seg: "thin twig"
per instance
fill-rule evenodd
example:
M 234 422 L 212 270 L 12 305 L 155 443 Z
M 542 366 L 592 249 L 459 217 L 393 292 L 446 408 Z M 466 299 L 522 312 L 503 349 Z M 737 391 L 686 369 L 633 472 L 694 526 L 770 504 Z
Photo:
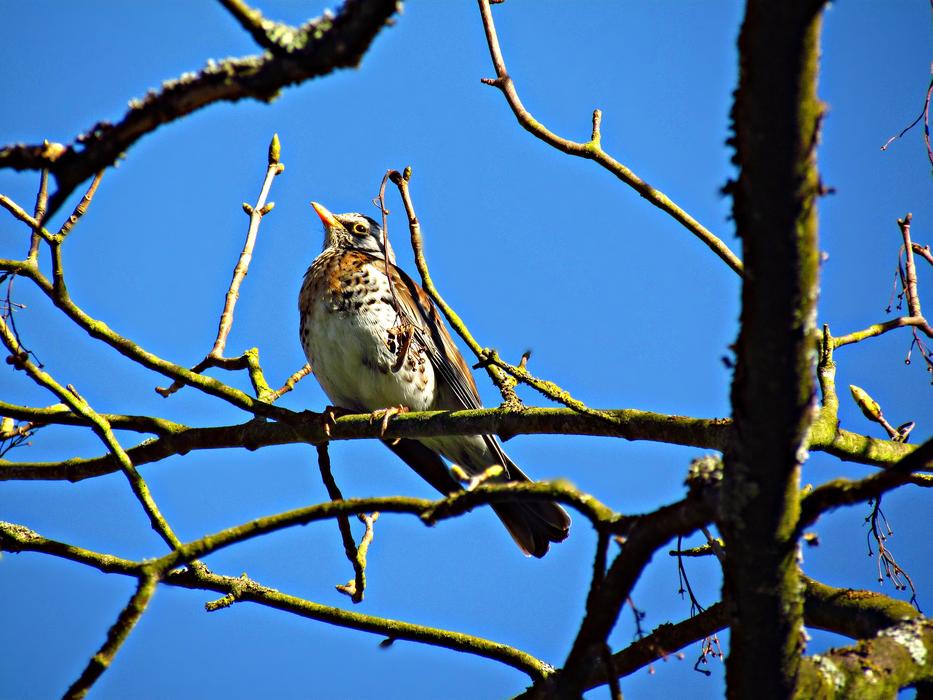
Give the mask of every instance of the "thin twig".
M 125 607 L 121 611 L 115 622 L 108 631 L 106 640 L 102 647 L 93 655 L 77 680 L 68 688 L 63 697 L 69 700 L 78 700 L 85 697 L 94 684 L 109 667 L 117 653 L 147 608 L 158 584 L 158 578 L 154 576 L 145 576 L 140 578 L 136 590 Z
M 910 231 L 912 214 L 908 212 L 903 219 L 898 219 L 897 223 L 900 229 L 904 243 L 905 263 L 905 276 L 906 280 L 905 289 L 908 305 L 909 315 L 913 317 L 922 317 L 920 302 L 917 287 L 917 279 L 913 248 L 911 244 L 911 238 Z
M 927 334 L 929 325 L 924 317 L 905 316 L 885 322 L 872 325 L 862 330 L 853 332 L 833 339 L 834 347 L 837 348 L 847 345 L 860 342 L 868 338 L 874 337 L 902 327 L 918 327 Z
M 649 202 L 667 213 L 697 237 L 739 275 L 743 274 L 743 264 L 724 242 L 703 226 L 664 194 L 641 179 L 631 170 L 606 153 L 601 146 L 600 130 L 602 114 L 598 109 L 594 111 L 591 141 L 584 143 L 578 143 L 558 136 L 534 118 L 521 102 L 514 83 L 506 68 L 488 0 L 478 0 L 488 47 L 496 75 L 495 79 L 482 78 L 483 83 L 498 88 L 504 95 L 513 113 L 521 126 L 542 141 L 567 154 L 595 161 L 627 185 L 634 189 Z
M 307 362 L 303 367 L 291 375 L 280 388 L 274 391 L 269 397 L 269 401 L 273 402 L 286 393 L 292 390 L 297 383 L 312 372 L 312 366 Z
M 412 248 L 414 253 L 416 265 L 422 280 L 422 285 L 424 289 L 441 311 L 448 322 L 460 336 L 480 361 L 485 359 L 484 350 L 472 335 L 463 321 L 444 300 L 433 283 L 424 254 L 423 242 L 420 223 L 415 213 L 409 189 L 409 182 L 412 172 L 410 167 L 406 167 L 403 174 L 396 171 L 390 171 L 387 175 L 397 187 L 402 198 L 408 219 Z M 487 371 L 492 381 L 499 389 L 504 401 L 508 406 L 516 408 L 522 405 L 514 390 L 515 382 L 501 372 L 497 367 L 487 366 Z
M 5 321 L 0 316 L 0 339 L 12 354 L 14 368 L 24 370 L 37 384 L 46 388 L 53 393 L 75 413 L 85 418 L 90 424 L 93 430 L 118 462 L 128 481 L 134 494 L 148 516 L 152 527 L 172 549 L 176 549 L 181 543 L 161 514 L 151 495 L 148 486 L 115 436 L 108 422 L 99 414 L 71 387 L 63 387 L 49 374 L 36 366 L 22 350 Z
M 905 591 L 909 588 L 911 592 L 910 602 L 920 611 L 916 588 L 910 576 L 896 561 L 891 551 L 886 545 L 887 539 L 894 534 L 881 508 L 882 495 L 880 495 L 871 502 L 872 509 L 864 522 L 870 526 L 866 536 L 868 547 L 868 556 L 875 556 L 871 543 L 873 539 L 878 547 L 877 558 L 878 582 L 883 583 L 885 577 L 889 579 L 898 591 Z
M 336 586 L 337 590 L 347 594 L 355 604 L 363 600 L 366 582 L 365 573 L 365 551 L 361 556 L 354 540 L 348 515 L 338 515 L 336 519 L 346 555 L 354 570 L 354 579 L 349 583 Z M 333 477 L 328 450 L 328 444 L 324 442 L 316 445 L 320 473 L 329 497 L 333 501 L 343 501 L 343 496 Z M 372 538 L 372 523 L 376 518 L 372 518 L 366 530 L 371 534 L 366 543 L 367 547 Z
M 36 218 L 30 215 L 15 202 L 5 195 L 0 194 L 0 205 L 9 211 L 14 217 L 28 225 L 33 231 L 47 241 L 50 241 L 54 235 L 40 226 Z
M 57 234 L 60 239 L 65 238 L 72 229 L 86 212 L 97 190 L 105 171 L 100 169 L 94 177 L 88 189 L 70 216 L 62 225 Z
M 34 209 L 34 217 L 38 225 L 37 227 L 33 228 L 30 238 L 30 247 L 27 256 L 27 261 L 36 262 L 38 258 L 39 248 L 42 237 L 39 229 L 43 226 L 48 204 L 48 168 L 43 168 L 40 174 L 40 183 L 36 199 L 36 203 Z
M 923 119 L 924 123 L 924 140 L 926 147 L 928 158 L 933 166 L 933 145 L 931 141 L 929 123 L 929 116 L 931 100 L 933 96 L 933 77 L 931 79 L 927 89 L 923 106 L 920 113 L 915 120 L 896 135 L 889 138 L 881 148 L 882 151 L 887 150 L 891 143 L 901 138 L 918 123 Z M 931 72 L 933 72 L 933 65 L 931 65 Z
M 173 380 L 177 379 L 206 393 L 221 399 L 247 412 L 280 420 L 290 420 L 296 415 L 292 412 L 256 399 L 241 391 L 214 378 L 195 373 L 186 368 L 167 361 L 117 333 L 101 320 L 91 317 L 71 299 L 64 287 L 49 281 L 38 269 L 36 265 L 27 261 L 0 259 L 0 270 L 16 273 L 31 280 L 45 296 L 51 300 L 62 312 L 91 337 L 102 341 L 126 357 Z M 61 249 L 57 246 L 52 246 L 53 264 L 58 275 L 61 271 L 60 260 L 56 260 L 56 251 Z
M 919 243 L 913 242 L 911 246 L 914 253 L 921 256 L 929 263 L 933 266 L 933 253 L 929 245 L 923 246 Z
M 233 324 L 235 307 L 238 299 L 241 285 L 247 274 L 262 218 L 274 208 L 274 202 L 266 203 L 273 179 L 283 172 L 286 167 L 280 161 L 280 145 L 278 135 L 274 134 L 269 146 L 268 153 L 267 170 L 255 206 L 244 202 L 242 206 L 249 218 L 248 230 L 243 248 L 233 271 L 231 282 L 225 296 L 225 302 L 218 324 L 218 331 L 212 348 L 206 356 L 190 370 L 194 373 L 200 373 L 209 367 L 224 366 L 224 352 L 227 340 Z M 184 383 L 177 379 L 168 388 L 159 387 L 155 390 L 164 397 L 172 395 L 183 387 Z M 268 387 L 263 377 L 257 377 L 258 381 L 254 381 L 254 387 L 258 383 L 257 396 L 261 401 L 266 398 L 259 389 Z M 255 364 L 253 374 L 258 370 L 258 363 Z

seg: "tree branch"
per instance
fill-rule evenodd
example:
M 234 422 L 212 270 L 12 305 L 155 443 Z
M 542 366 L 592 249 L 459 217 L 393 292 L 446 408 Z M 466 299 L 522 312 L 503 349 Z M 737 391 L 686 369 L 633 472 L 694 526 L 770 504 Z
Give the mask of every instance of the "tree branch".
M 720 525 L 727 549 L 723 588 L 730 592 L 730 650 L 726 668 L 728 697 L 787 698 L 793 691 L 802 649 L 803 599 L 798 579 L 796 537 L 799 514 L 799 478 L 814 412 L 815 317 L 818 292 L 817 199 L 823 191 L 816 166 L 816 146 L 824 107 L 816 95 L 822 2 L 773 3 L 768 0 L 748 0 L 739 39 L 739 78 L 732 114 L 738 180 L 729 186 L 737 232 L 742 239 L 745 274 L 743 279 L 741 325 L 736 346 L 736 364 L 731 391 L 735 438 L 726 451 Z
M 164 82 L 160 91 L 152 91 L 141 100 L 131 101 L 129 110 L 117 124 L 101 121 L 66 147 L 60 144 L 13 145 L 0 149 L 0 167 L 21 170 L 49 170 L 56 179 L 57 189 L 49 201 L 46 217 L 55 213 L 77 186 L 95 173 L 111 165 L 139 139 L 163 124 L 169 123 L 216 102 L 250 98 L 268 102 L 275 98 L 281 89 L 331 72 L 336 69 L 357 66 L 373 40 L 397 10 L 397 0 L 346 0 L 335 17 L 323 16 L 309 21 L 287 38 L 288 52 L 210 62 L 198 73 L 187 73 L 177 79 Z
M 0 271 L 7 271 L 30 279 L 49 300 L 77 325 L 92 337 L 105 343 L 132 361 L 172 379 L 177 379 L 206 393 L 221 399 L 247 412 L 272 418 L 286 419 L 294 413 L 253 398 L 247 394 L 216 379 L 192 372 L 186 368 L 168 361 L 146 350 L 129 339 L 112 330 L 106 323 L 90 316 L 72 300 L 63 286 L 53 284 L 40 272 L 35 262 L 0 259 Z
M 269 401 L 273 393 L 265 379 L 258 360 L 258 349 L 253 349 L 232 361 L 223 355 L 233 323 L 235 308 L 241 285 L 246 276 L 262 219 L 273 209 L 274 203 L 267 201 L 274 178 L 284 172 L 285 165 L 280 162 L 280 145 L 278 135 L 274 134 L 268 150 L 267 170 L 255 205 L 243 204 L 243 208 L 249 219 L 247 234 L 242 251 L 234 268 L 231 281 L 225 296 L 225 301 L 218 325 L 218 331 L 213 345 L 206 357 L 190 370 L 194 373 L 200 373 L 210 367 L 218 366 L 233 369 L 248 368 L 257 398 L 261 401 Z M 177 378 L 169 387 L 156 389 L 164 398 L 176 392 L 185 385 Z
M 714 517 L 711 500 L 689 497 L 679 502 L 662 508 L 647 515 L 632 519 L 633 523 L 625 532 L 622 547 L 596 591 L 587 602 L 586 613 L 562 670 L 546 682 L 556 691 L 556 697 L 579 697 L 586 685 L 601 663 L 601 652 L 618 618 L 621 608 L 654 552 L 677 535 L 685 535 L 708 523 Z
M 726 244 L 698 222 L 663 193 L 642 180 L 631 170 L 606 153 L 602 148 L 600 131 L 602 115 L 599 109 L 594 111 L 591 141 L 584 143 L 578 143 L 560 137 L 549 130 L 532 116 L 521 102 L 513 80 L 507 72 L 492 15 L 489 0 L 478 0 L 487 42 L 496 75 L 496 79 L 482 79 L 483 83 L 497 88 L 502 92 L 518 122 L 526 131 L 555 148 L 569 155 L 593 160 L 637 192 L 650 203 L 667 213 L 697 237 L 739 275 L 743 274 L 743 264 Z
M 899 689 L 922 682 L 933 682 L 933 667 L 928 649 L 933 649 L 933 620 L 918 618 L 884 629 L 874 638 L 861 641 L 850 647 L 838 649 L 801 660 L 797 688 L 793 696 L 802 700 L 812 698 L 845 698 L 878 699 L 895 697 Z
M 114 435 L 110 425 L 76 391 L 73 386 L 63 387 L 50 375 L 37 367 L 22 350 L 17 339 L 9 329 L 4 319 L 0 316 L 0 339 L 12 354 L 11 358 L 13 366 L 26 372 L 36 383 L 52 392 L 76 414 L 88 421 L 93 432 L 100 438 L 120 467 L 129 483 L 131 489 L 147 515 L 153 530 L 173 549 L 181 543 L 158 508 L 145 481 L 139 473 L 129 456 Z
M 116 654 L 147 608 L 159 580 L 153 576 L 140 577 L 136 590 L 109 630 L 106 641 L 97 653 L 92 657 L 79 677 L 66 691 L 63 697 L 69 700 L 78 700 L 85 697 L 99 677 L 109 668 Z
M 627 409 L 606 410 L 619 421 L 614 424 L 564 408 L 535 408 L 517 413 L 499 408 L 464 411 L 411 412 L 394 417 L 382 436 L 380 424 L 371 421 L 371 414 L 341 416 L 325 430 L 323 414 L 304 412 L 285 424 L 255 420 L 240 424 L 195 428 L 156 418 L 103 414 L 115 428 L 160 434 L 160 438 L 146 441 L 126 451 L 137 466 L 195 450 L 245 447 L 251 450 L 269 446 L 369 438 L 419 438 L 443 435 L 496 434 L 511 436 L 526 434 L 559 434 L 600 436 L 668 443 L 723 451 L 731 438 L 731 421 L 724 419 L 699 419 Z M 841 430 L 834 435 L 814 435 L 808 449 L 827 452 L 847 461 L 889 467 L 918 449 L 915 445 L 873 438 Z M 0 459 L 0 480 L 61 480 L 78 481 L 118 471 L 119 463 L 110 455 L 88 458 L 75 457 L 57 462 L 19 462 Z M 88 425 L 87 419 L 58 409 L 35 409 L 0 402 L 0 415 L 47 424 Z M 919 462 L 914 471 L 933 469 L 933 457 Z

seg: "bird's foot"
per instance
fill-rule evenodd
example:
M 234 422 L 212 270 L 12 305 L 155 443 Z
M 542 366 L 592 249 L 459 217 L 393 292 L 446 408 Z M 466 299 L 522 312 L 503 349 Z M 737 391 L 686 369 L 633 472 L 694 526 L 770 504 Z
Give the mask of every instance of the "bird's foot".
M 383 437 L 388 427 L 390 420 L 395 416 L 409 412 L 409 408 L 403 405 L 399 405 L 375 411 L 371 414 L 370 423 L 380 419 L 381 422 L 380 437 Z
M 331 427 L 336 424 L 337 418 L 348 415 L 352 415 L 359 412 L 345 408 L 331 405 L 327 405 L 322 413 L 323 432 L 328 439 L 331 435 Z

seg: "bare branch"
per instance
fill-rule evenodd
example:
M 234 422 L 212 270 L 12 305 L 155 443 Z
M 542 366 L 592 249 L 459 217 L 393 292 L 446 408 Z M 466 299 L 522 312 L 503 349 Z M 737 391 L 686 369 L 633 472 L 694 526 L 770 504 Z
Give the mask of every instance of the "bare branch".
M 650 203 L 666 212 L 696 236 L 741 277 L 743 273 L 743 264 L 726 244 L 698 222 L 663 193 L 642 180 L 631 170 L 606 153 L 601 147 L 600 130 L 602 114 L 599 110 L 594 110 L 592 137 L 588 143 L 578 143 L 565 139 L 553 133 L 531 115 L 521 102 L 513 80 L 507 71 L 492 16 L 489 0 L 478 0 L 489 51 L 497 77 L 493 79 L 482 79 L 483 83 L 497 88 L 502 92 L 518 122 L 523 128 L 541 140 L 566 154 L 593 160 L 637 192 Z
M 231 363 L 228 359 L 223 356 L 227 340 L 233 324 L 235 308 L 241 285 L 247 274 L 262 218 L 273 209 L 274 203 L 266 203 L 274 177 L 284 172 L 285 166 L 280 161 L 280 145 L 278 135 L 274 134 L 269 145 L 267 170 L 255 205 L 243 204 L 243 208 L 249 219 L 248 229 L 243 248 L 233 271 L 231 282 L 225 296 L 225 301 L 218 325 L 217 335 L 212 348 L 205 358 L 190 370 L 194 373 L 201 373 L 207 368 L 217 366 L 232 369 L 248 368 L 258 399 L 266 401 L 272 392 L 267 383 L 258 362 L 258 350 L 254 349 Z M 176 392 L 184 386 L 184 382 L 177 379 L 167 388 L 156 388 L 157 392 L 165 398 Z
M 539 434 L 589 435 L 661 442 L 723 451 L 731 437 L 731 421 L 724 419 L 700 419 L 627 409 L 607 411 L 619 420 L 617 424 L 561 408 L 524 408 L 520 414 L 504 409 L 485 409 L 445 412 L 411 412 L 395 416 L 382 436 L 380 424 L 372 422 L 372 414 L 345 415 L 328 424 L 323 419 L 326 414 L 306 412 L 286 422 L 249 421 L 241 424 L 196 428 L 148 417 L 107 415 L 119 421 L 120 428 L 166 434 L 161 438 L 146 442 L 127 450 L 135 465 L 140 465 L 192 450 L 245 447 L 252 449 L 276 445 L 372 438 L 419 438 L 443 435 L 494 434 L 504 435 Z M 915 445 L 873 438 L 839 429 L 836 433 L 811 435 L 810 450 L 826 452 L 846 461 L 888 467 L 917 450 Z M 15 462 L 0 459 L 0 480 L 80 480 L 114 472 L 121 468 L 111 455 L 91 458 L 73 458 L 58 462 Z M 53 411 L 35 414 L 34 410 L 0 403 L 9 416 L 28 419 L 35 415 L 44 422 L 86 426 L 86 419 L 60 415 Z M 929 458 L 915 469 L 933 469 L 933 458 Z
M 525 673 L 533 680 L 544 678 L 554 670 L 549 665 L 514 647 L 466 634 L 368 615 L 324 605 L 286 594 L 261 585 L 245 576 L 233 577 L 214 574 L 202 566 L 171 571 L 170 561 L 163 557 L 158 566 L 165 584 L 196 590 L 210 590 L 224 594 L 226 603 L 213 608 L 226 607 L 236 602 L 251 602 L 337 626 L 377 634 L 392 640 L 408 640 L 479 656 L 500 662 Z M 143 578 L 146 574 L 141 564 L 47 539 L 23 526 L 0 522 L 0 550 L 11 552 L 34 551 L 62 557 L 108 573 L 114 573 Z M 151 572 L 154 565 L 146 564 Z
M 159 580 L 153 576 L 140 577 L 136 591 L 120 613 L 112 627 L 108 630 L 107 639 L 98 652 L 93 655 L 79 677 L 66 691 L 63 697 L 70 700 L 84 698 L 101 675 L 108 669 L 116 654 L 147 608 Z
M 81 182 L 112 164 L 140 138 L 163 124 L 172 122 L 213 103 L 250 98 L 268 102 L 276 97 L 281 89 L 331 72 L 336 69 L 357 66 L 373 40 L 397 10 L 397 0 L 346 0 L 335 17 L 324 16 L 308 21 L 288 41 L 291 49 L 286 55 L 268 54 L 208 63 L 200 72 L 187 74 L 163 84 L 160 92 L 151 91 L 141 100 L 131 101 L 129 110 L 117 124 L 100 122 L 78 137 L 74 144 L 13 145 L 0 149 L 0 168 L 47 170 L 54 175 L 58 188 L 49 201 L 47 215 L 53 214 Z
M 362 546 L 358 549 L 352 534 L 349 517 L 345 515 L 340 515 L 336 518 L 347 558 L 354 570 L 354 579 L 347 584 L 337 586 L 338 590 L 347 594 L 355 604 L 363 600 L 366 582 L 365 573 L 365 550 L 361 555 Z M 317 445 L 318 464 L 322 479 L 331 501 L 343 501 L 343 496 L 333 477 L 327 443 Z M 377 513 L 371 518 L 367 531 L 372 539 L 372 523 Z
M 72 386 L 62 387 L 51 375 L 37 367 L 21 349 L 16 338 L 10 331 L 4 320 L 0 316 L 0 339 L 12 354 L 13 363 L 16 368 L 25 371 L 35 383 L 51 391 L 76 414 L 81 416 L 90 423 L 92 430 L 102 441 L 118 463 L 129 483 L 134 494 L 148 516 L 152 527 L 173 550 L 181 543 L 162 515 L 152 497 L 147 484 L 138 472 L 129 456 L 114 435 L 110 426 L 77 392 Z
M 0 270 L 12 272 L 29 279 L 67 316 L 92 337 L 102 341 L 133 361 L 174 380 L 178 379 L 208 394 L 222 399 L 248 412 L 263 416 L 285 419 L 295 414 L 286 410 L 252 398 L 248 395 L 213 378 L 198 374 L 147 351 L 129 339 L 115 332 L 103 322 L 90 316 L 71 299 L 64 287 L 52 284 L 38 269 L 34 262 L 0 259 Z M 58 247 L 53 245 L 53 257 Z
M 874 337 L 902 327 L 916 327 L 921 329 L 924 333 L 933 337 L 933 330 L 923 316 L 905 316 L 885 322 L 871 325 L 865 329 L 834 338 L 833 341 L 836 348 L 863 341 L 868 338 Z
M 450 325 L 464 341 L 478 359 L 483 360 L 485 356 L 483 349 L 473 336 L 463 321 L 443 299 L 433 283 L 425 258 L 420 223 L 415 213 L 409 190 L 409 182 L 412 172 L 410 167 L 406 167 L 403 174 L 396 171 L 390 171 L 386 174 L 397 187 L 402 198 L 409 224 L 411 243 L 423 288 L 442 312 Z M 522 403 L 514 392 L 514 382 L 504 375 L 496 367 L 486 366 L 487 371 L 494 384 L 499 388 L 506 405 L 515 408 L 521 407 Z

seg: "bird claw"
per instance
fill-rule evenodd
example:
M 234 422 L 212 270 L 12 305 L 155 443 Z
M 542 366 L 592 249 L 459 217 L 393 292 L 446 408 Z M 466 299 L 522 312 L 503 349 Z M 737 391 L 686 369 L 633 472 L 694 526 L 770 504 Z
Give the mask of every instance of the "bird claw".
M 335 425 L 337 418 L 347 415 L 353 415 L 355 412 L 349 409 L 331 405 L 325 407 L 322 413 L 323 430 L 326 437 L 330 439 L 331 433 L 331 426 Z
M 394 416 L 409 412 L 409 408 L 403 405 L 400 405 L 374 411 L 371 415 L 370 424 L 376 420 L 381 420 L 380 437 L 384 437 L 390 421 Z

